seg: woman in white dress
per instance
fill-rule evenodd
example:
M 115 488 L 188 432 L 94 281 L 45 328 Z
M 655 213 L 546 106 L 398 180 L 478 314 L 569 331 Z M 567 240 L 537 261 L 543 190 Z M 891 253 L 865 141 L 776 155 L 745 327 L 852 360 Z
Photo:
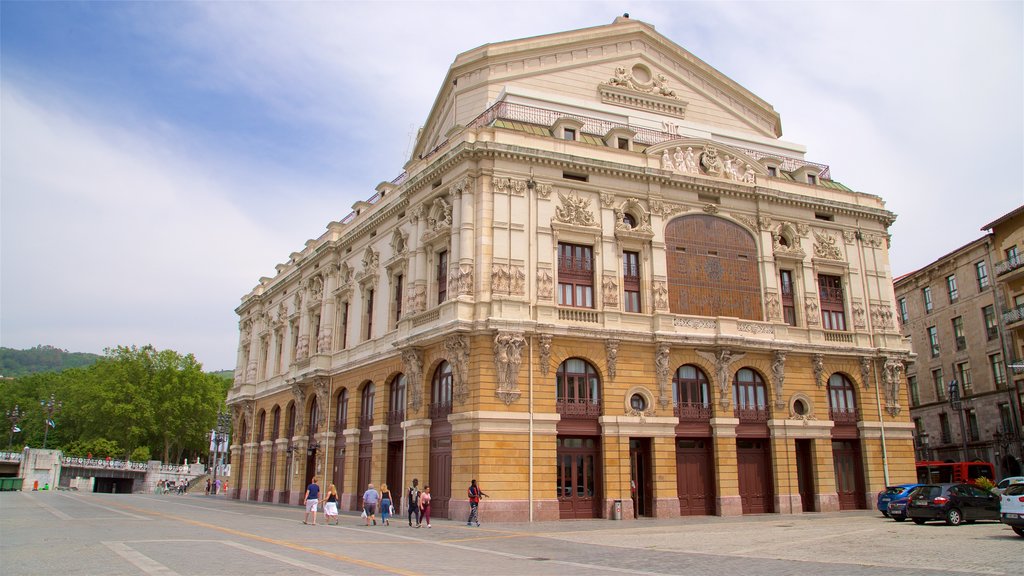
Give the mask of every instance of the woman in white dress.
M 335 519 L 334 523 L 338 524 L 338 500 L 336 488 L 334 484 L 330 484 L 326 495 L 324 507 L 324 513 L 327 525 L 331 524 L 331 518 Z

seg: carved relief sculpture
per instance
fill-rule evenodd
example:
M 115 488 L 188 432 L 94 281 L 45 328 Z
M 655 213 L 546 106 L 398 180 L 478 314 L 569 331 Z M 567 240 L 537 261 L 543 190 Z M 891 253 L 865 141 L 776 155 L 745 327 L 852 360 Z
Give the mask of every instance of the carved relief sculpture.
M 871 370 L 871 360 L 867 357 L 861 357 L 859 362 L 861 375 L 862 386 L 864 389 L 868 389 L 870 384 Z
M 616 376 L 617 354 L 618 352 L 619 340 L 606 340 L 605 344 L 606 352 L 606 358 L 608 369 L 608 373 L 610 380 L 614 381 Z
M 547 334 L 541 334 L 539 337 L 540 363 L 541 372 L 543 375 L 547 375 L 549 371 L 551 351 L 552 336 Z
M 538 269 L 537 278 L 537 293 L 538 299 L 549 300 L 553 297 L 553 279 L 550 272 L 545 269 Z
M 786 407 L 783 398 L 783 392 L 785 372 L 786 351 L 777 350 L 774 353 L 772 368 L 772 377 L 776 395 L 775 407 L 780 410 Z
M 669 310 L 667 284 L 665 281 L 657 280 L 652 282 L 652 291 L 654 296 L 655 310 Z
M 885 386 L 886 408 L 889 414 L 894 417 L 898 416 L 902 410 L 899 402 L 900 388 L 903 370 L 903 364 L 902 360 L 892 357 L 887 357 L 884 366 L 883 375 Z
M 732 383 L 731 380 L 732 371 L 730 366 L 744 357 L 746 353 L 734 353 L 726 349 L 722 349 L 714 353 L 698 350 L 697 349 L 696 354 L 714 365 L 715 369 L 715 375 L 719 389 L 720 404 L 723 409 L 728 409 L 730 405 L 730 396 L 729 391 Z
M 294 383 L 291 387 L 295 405 L 295 421 L 294 432 L 296 436 L 303 436 L 304 428 L 303 429 L 305 409 L 306 394 L 302 387 L 299 383 Z
M 317 354 L 325 354 L 330 353 L 332 345 L 332 328 L 329 326 L 322 327 L 318 336 L 317 347 Z
M 725 167 L 720 157 L 719 159 L 717 148 L 709 145 L 705 145 L 700 156 L 700 164 L 709 176 L 718 177 L 723 177 Z
M 472 295 L 473 293 L 474 280 L 473 273 L 473 264 L 459 264 L 456 282 L 459 295 Z
M 820 310 L 816 297 L 808 296 L 805 303 L 806 317 L 807 324 L 810 326 L 818 326 L 820 322 L 819 312 Z
M 403 368 L 407 377 L 409 400 L 410 407 L 414 411 L 419 411 L 423 404 L 422 367 L 422 351 L 413 348 L 402 351 L 402 358 Z
M 655 361 L 656 375 L 659 392 L 659 404 L 664 408 L 668 407 L 670 403 L 675 400 L 671 397 L 671 389 L 669 383 L 669 361 L 670 345 L 667 343 L 658 343 L 656 352 Z
M 465 402 L 469 395 L 467 376 L 468 370 L 469 348 L 468 338 L 464 335 L 453 335 L 445 339 L 444 348 L 453 372 L 453 399 L 461 404 Z
M 525 344 L 525 340 L 521 332 L 498 332 L 494 339 L 494 358 L 497 381 L 496 396 L 508 405 L 519 399 L 521 395 L 518 386 L 518 373 L 521 363 L 521 351 Z
M 582 198 L 574 192 L 570 192 L 569 196 L 559 193 L 558 195 L 563 205 L 555 208 L 555 220 L 562 223 L 590 227 L 598 225 L 595 218 L 589 209 L 591 201 Z
M 873 325 L 878 328 L 883 329 L 891 329 L 893 326 L 893 312 L 890 306 L 886 304 L 877 305 L 871 305 L 871 316 Z
M 310 339 L 308 334 L 303 334 L 298 337 L 295 355 L 295 360 L 302 360 L 308 357 L 309 353 L 309 341 Z
M 619 305 L 618 296 L 618 286 L 615 280 L 614 276 L 609 275 L 604 277 L 602 283 L 603 293 L 602 293 L 604 305 L 608 307 L 616 307 Z
M 662 154 L 661 161 L 661 169 L 668 171 L 675 171 L 675 166 L 669 153 L 668 149 L 665 149 Z
M 816 386 L 820 388 L 823 384 L 824 371 L 823 356 L 822 354 L 814 354 L 812 357 L 812 361 L 813 373 Z
M 854 323 L 854 327 L 858 329 L 866 329 L 866 324 L 865 313 L 863 305 L 859 302 L 854 302 L 852 312 Z
M 769 320 L 774 321 L 782 321 L 782 311 L 778 295 L 773 292 L 766 293 L 765 301 Z
M 257 376 L 257 368 L 258 366 L 257 361 L 254 359 L 249 361 L 246 368 L 246 372 L 245 381 L 249 383 L 255 383 Z
M 833 260 L 842 260 L 842 255 L 837 245 L 836 238 L 826 232 L 819 233 L 815 231 L 814 234 L 816 241 L 814 245 L 814 254 L 818 257 Z
M 326 411 L 328 404 L 328 393 L 329 379 L 324 377 L 316 377 L 312 383 L 312 387 L 318 406 L 322 408 L 318 412 L 318 421 L 310 424 L 320 431 L 324 431 L 324 425 L 327 416 Z

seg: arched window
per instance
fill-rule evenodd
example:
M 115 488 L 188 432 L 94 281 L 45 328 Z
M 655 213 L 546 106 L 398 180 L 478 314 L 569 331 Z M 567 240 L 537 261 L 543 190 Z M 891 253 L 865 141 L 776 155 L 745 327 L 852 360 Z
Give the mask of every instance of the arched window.
M 340 432 L 348 427 L 348 412 L 349 396 L 347 388 L 343 388 L 338 394 L 336 404 L 336 415 L 335 428 L 336 432 Z
M 696 366 L 687 364 L 681 366 L 675 371 L 672 382 L 672 393 L 674 413 L 681 418 L 689 420 L 695 419 L 706 420 L 711 416 L 709 388 L 709 381 L 705 373 Z
M 264 440 L 266 428 L 266 413 L 264 409 L 259 413 L 257 435 L 256 441 L 260 443 Z
M 400 374 L 393 379 L 390 387 L 389 408 L 387 422 L 389 425 L 401 423 L 404 419 L 406 403 L 406 378 L 404 374 Z
M 766 389 L 764 381 L 758 373 L 748 368 L 743 368 L 737 371 L 734 381 L 734 394 L 735 404 L 737 409 L 745 409 L 766 410 L 767 406 L 766 401 Z
M 279 406 L 275 406 L 272 413 L 272 426 L 270 432 L 270 440 L 275 441 L 279 438 L 280 430 L 280 424 L 281 410 Z
M 565 416 L 599 416 L 601 411 L 600 392 L 600 382 L 597 372 L 591 364 L 579 358 L 570 358 L 561 363 L 556 373 L 556 407 L 559 413 Z
M 287 432 L 287 437 L 290 441 L 295 434 L 295 421 L 296 407 L 294 402 L 291 402 L 288 407 L 286 428 Z
M 829 378 L 828 385 L 828 394 L 830 418 L 834 421 L 846 423 L 856 423 L 856 407 L 854 393 L 854 387 L 851 381 L 844 375 L 840 373 L 835 373 Z
M 631 214 L 627 212 L 623 214 L 623 223 L 630 229 L 636 228 L 637 224 L 636 218 Z
M 375 396 L 375 387 L 373 383 L 367 383 L 362 390 L 361 403 L 361 409 L 360 428 L 368 428 L 373 425 L 374 406 Z
M 311 403 L 307 428 L 309 432 L 309 436 L 312 437 L 318 432 L 319 422 L 319 408 L 316 396 L 314 396 Z
M 453 378 L 451 365 L 446 361 L 442 361 L 435 371 L 432 383 L 432 390 L 431 403 L 435 405 L 450 405 L 452 401 L 452 384 Z

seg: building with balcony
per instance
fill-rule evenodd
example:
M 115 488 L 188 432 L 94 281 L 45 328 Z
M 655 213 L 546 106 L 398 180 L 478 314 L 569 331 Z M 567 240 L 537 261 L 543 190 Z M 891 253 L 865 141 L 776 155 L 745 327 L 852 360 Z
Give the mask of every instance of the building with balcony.
M 353 509 L 367 484 L 386 482 L 398 497 L 415 477 L 432 487 L 434 516 L 464 519 L 469 509 L 464 492 L 473 478 L 489 493 L 487 517 L 500 521 L 608 517 L 620 500 L 624 517 L 819 511 L 866 507 L 886 483 L 913 480 L 913 428 L 906 406 L 903 368 L 911 353 L 895 323 L 896 306 L 888 260 L 889 228 L 895 217 L 877 196 L 852 190 L 832 179 L 828 166 L 805 160 L 803 147 L 781 140 L 780 116 L 765 102 L 641 21 L 622 17 L 609 25 L 481 46 L 455 57 L 404 171 L 303 247 L 241 299 L 237 376 L 227 398 L 234 415 L 232 495 L 242 499 L 297 503 L 314 473 L 338 487 L 344 508 Z

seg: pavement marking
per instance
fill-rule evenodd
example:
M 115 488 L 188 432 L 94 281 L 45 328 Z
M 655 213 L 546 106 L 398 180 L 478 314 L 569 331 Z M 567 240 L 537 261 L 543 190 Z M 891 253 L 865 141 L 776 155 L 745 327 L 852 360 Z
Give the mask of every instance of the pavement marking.
M 26 493 L 22 492 L 23 496 L 27 498 L 37 505 L 41 507 L 60 519 L 65 520 L 72 520 L 72 517 L 42 501 L 35 498 Z
M 179 576 L 178 574 L 164 565 L 128 546 L 123 542 L 116 542 L 102 541 L 101 543 L 148 575 L 155 576 Z
M 234 541 L 223 540 L 219 542 L 234 547 L 247 552 L 265 557 L 309 571 L 328 576 L 348 576 L 347 574 L 330 570 L 313 564 L 291 558 L 253 547 Z
M 78 501 L 87 505 L 102 509 L 119 514 L 140 520 L 149 521 L 150 518 L 133 514 L 91 502 L 87 498 L 80 495 L 78 498 L 69 495 L 57 494 L 61 497 Z

